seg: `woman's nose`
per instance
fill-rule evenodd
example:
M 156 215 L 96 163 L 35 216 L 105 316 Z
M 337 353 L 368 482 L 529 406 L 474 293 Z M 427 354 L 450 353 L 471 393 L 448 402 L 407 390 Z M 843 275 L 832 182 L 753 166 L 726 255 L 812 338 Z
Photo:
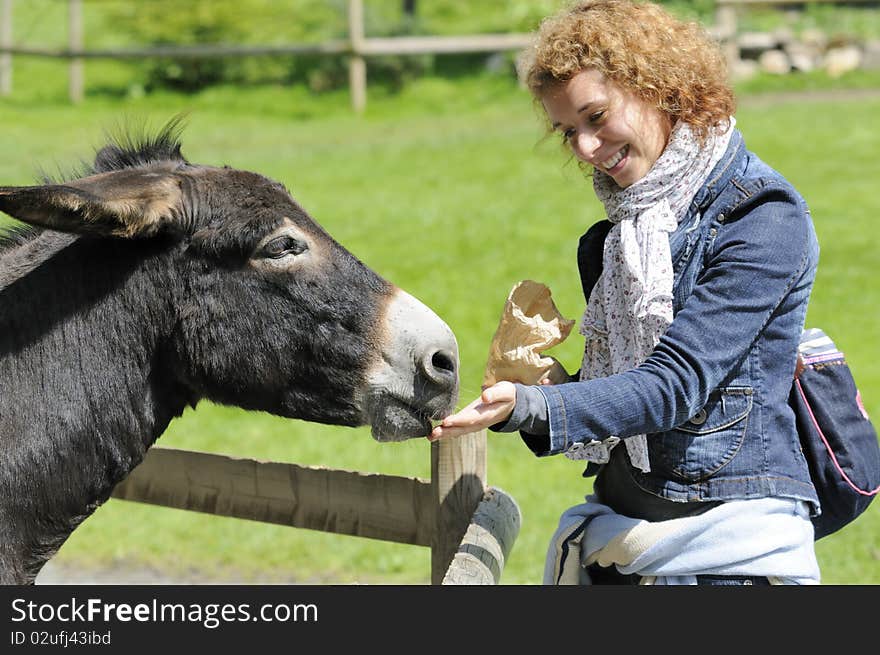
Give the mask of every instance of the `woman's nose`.
M 594 131 L 578 131 L 575 137 L 572 141 L 572 149 L 575 155 L 578 159 L 587 163 L 594 164 L 593 157 L 599 146 L 599 140 Z

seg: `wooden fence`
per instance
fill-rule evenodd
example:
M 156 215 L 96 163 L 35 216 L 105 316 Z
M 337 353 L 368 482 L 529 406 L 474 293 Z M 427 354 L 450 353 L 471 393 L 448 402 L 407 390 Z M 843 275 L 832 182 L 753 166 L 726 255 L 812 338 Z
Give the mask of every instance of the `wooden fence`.
M 531 36 L 527 34 L 491 34 L 441 37 L 437 36 L 375 38 L 364 36 L 363 0 L 348 0 L 348 38 L 311 44 L 292 44 L 275 46 L 211 44 L 188 46 L 169 46 L 140 48 L 91 50 L 83 48 L 82 0 L 68 0 L 68 47 L 63 49 L 17 46 L 13 45 L 12 16 L 13 0 L 0 0 L 0 95 L 10 95 L 12 87 L 12 55 L 69 59 L 69 96 L 72 102 L 80 102 L 84 96 L 84 63 L 85 59 L 198 58 L 245 56 L 322 54 L 347 56 L 349 64 L 349 82 L 352 106 L 358 113 L 365 108 L 367 97 L 367 60 L 371 57 L 384 55 L 429 54 L 514 51 L 524 49 L 530 42 Z
M 520 511 L 514 500 L 501 490 L 486 486 L 486 430 L 431 444 L 431 480 L 233 458 L 222 455 L 155 447 L 149 450 L 144 461 L 114 490 L 113 498 L 334 533 L 431 547 L 431 584 L 497 584 L 521 523 Z

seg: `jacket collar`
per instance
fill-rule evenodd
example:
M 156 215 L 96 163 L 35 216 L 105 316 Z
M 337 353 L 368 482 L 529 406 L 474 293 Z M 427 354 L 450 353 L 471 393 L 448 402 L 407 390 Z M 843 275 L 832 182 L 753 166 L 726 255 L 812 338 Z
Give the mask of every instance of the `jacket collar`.
M 692 208 L 696 208 L 700 213 L 715 201 L 721 192 L 725 188 L 740 166 L 746 155 L 744 140 L 740 131 L 734 128 L 726 151 L 708 177 L 707 181 L 695 195 L 692 204 Z
M 687 255 L 693 246 L 697 235 L 696 229 L 701 222 L 706 209 L 716 200 L 738 171 L 741 171 L 747 154 L 742 135 L 738 130 L 734 129 L 727 148 L 701 188 L 697 191 L 691 204 L 689 212 L 669 236 L 670 248 L 673 264 L 676 271 L 684 264 Z

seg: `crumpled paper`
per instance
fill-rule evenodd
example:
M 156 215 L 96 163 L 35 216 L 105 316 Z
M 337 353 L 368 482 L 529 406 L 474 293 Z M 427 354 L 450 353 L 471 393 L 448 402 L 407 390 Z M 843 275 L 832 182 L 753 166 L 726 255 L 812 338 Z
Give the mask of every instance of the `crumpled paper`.
M 502 380 L 538 385 L 542 379 L 547 378 L 554 384 L 566 382 L 570 378 L 563 367 L 555 358 L 540 354 L 567 339 L 575 321 L 562 316 L 553 302 L 549 288 L 543 284 L 532 280 L 524 280 L 514 285 L 508 296 L 497 329 L 490 345 L 489 355 L 482 384 L 484 388 Z

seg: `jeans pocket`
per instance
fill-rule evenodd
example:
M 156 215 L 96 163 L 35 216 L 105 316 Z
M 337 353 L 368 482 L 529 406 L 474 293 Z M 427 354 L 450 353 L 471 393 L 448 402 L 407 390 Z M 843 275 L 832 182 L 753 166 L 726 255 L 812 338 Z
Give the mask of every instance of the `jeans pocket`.
M 689 482 L 696 482 L 709 478 L 732 460 L 741 447 L 745 436 L 753 396 L 751 387 L 726 387 L 713 392 L 705 406 L 685 423 L 672 430 L 652 435 L 648 440 L 651 460 L 660 469 L 679 479 Z

